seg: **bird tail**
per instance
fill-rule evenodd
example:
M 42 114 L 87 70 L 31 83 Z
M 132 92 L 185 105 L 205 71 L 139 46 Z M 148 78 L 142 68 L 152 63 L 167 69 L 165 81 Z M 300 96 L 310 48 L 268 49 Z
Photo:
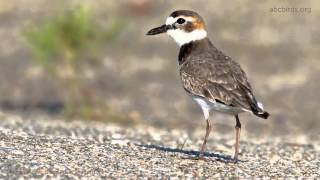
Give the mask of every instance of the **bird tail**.
M 252 112 L 257 116 L 261 118 L 266 119 L 271 115 L 267 112 L 265 111 L 264 111 L 262 112 Z
M 257 106 L 251 106 L 252 110 L 253 113 L 257 116 L 264 119 L 267 119 L 270 115 L 268 112 L 263 110 L 263 106 L 262 103 L 255 101 L 257 102 L 256 105 Z
M 251 89 L 245 86 L 239 86 L 246 92 L 245 94 L 249 104 L 252 112 L 257 116 L 261 118 L 267 119 L 270 115 L 268 112 L 264 111 L 263 105 L 262 103 L 257 101 L 253 94 L 252 95 Z

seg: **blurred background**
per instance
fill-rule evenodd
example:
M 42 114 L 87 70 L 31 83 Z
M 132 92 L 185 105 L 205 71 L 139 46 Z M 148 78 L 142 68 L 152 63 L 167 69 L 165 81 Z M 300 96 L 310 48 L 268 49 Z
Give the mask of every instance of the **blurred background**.
M 195 102 L 188 97 L 181 86 L 177 68 L 177 56 L 179 48 L 167 35 L 149 37 L 145 35 L 148 30 L 162 24 L 171 12 L 178 9 L 189 9 L 198 12 L 206 21 L 210 39 L 220 49 L 242 65 L 248 76 L 257 97 L 272 116 L 267 120 L 260 119 L 249 114 L 241 114 L 240 117 L 247 132 L 253 136 L 286 136 L 301 133 L 318 141 L 320 125 L 320 81 L 320 22 L 320 2 L 315 0 L 266 1 L 242 0 L 173 1 L 133 0 L 122 1 L 110 0 L 58 0 L 54 1 L 44 0 L 0 0 L 0 111 L 20 114 L 29 117 L 44 115 L 51 117 L 62 117 L 67 120 L 80 119 L 91 121 L 102 121 L 106 123 L 119 123 L 123 125 L 145 124 L 168 128 L 192 129 L 205 126 L 201 110 Z M 235 124 L 234 117 L 212 112 L 211 117 L 215 126 L 214 130 L 222 133 L 226 132 L 231 133 Z M 280 8 L 298 8 L 297 12 L 291 9 Z

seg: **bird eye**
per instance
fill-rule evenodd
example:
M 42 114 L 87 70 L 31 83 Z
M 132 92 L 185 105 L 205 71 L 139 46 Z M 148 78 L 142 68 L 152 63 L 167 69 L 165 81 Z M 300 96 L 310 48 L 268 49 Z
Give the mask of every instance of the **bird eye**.
M 185 19 L 181 18 L 180 17 L 177 21 L 178 24 L 181 24 L 185 23 Z

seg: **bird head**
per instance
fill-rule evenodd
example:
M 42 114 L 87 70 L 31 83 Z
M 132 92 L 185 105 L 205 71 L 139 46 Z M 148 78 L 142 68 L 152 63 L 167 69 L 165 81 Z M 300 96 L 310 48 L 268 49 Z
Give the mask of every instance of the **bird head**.
M 155 35 L 160 34 L 165 32 L 171 37 L 181 46 L 190 42 L 203 39 L 207 37 L 207 33 L 205 27 L 204 21 L 203 21 L 202 17 L 195 12 L 187 10 L 179 10 L 171 13 L 167 18 L 165 23 L 161 26 L 154 28 L 147 32 L 147 35 Z

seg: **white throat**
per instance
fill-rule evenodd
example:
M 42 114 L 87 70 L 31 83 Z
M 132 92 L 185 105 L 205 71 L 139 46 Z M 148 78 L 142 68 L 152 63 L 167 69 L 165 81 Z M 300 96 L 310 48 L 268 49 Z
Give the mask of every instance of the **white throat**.
M 186 32 L 182 30 L 178 29 L 173 29 L 175 30 L 169 30 L 167 31 L 168 35 L 174 39 L 179 45 L 180 46 L 181 46 L 188 43 L 192 41 L 200 40 L 205 38 L 207 37 L 207 33 L 204 29 L 191 31 L 192 32 Z
M 200 29 L 189 32 L 186 32 L 182 30 L 178 29 L 172 29 L 167 31 L 167 34 L 171 37 L 181 46 L 190 42 L 203 39 L 207 37 L 207 33 L 204 29 Z M 176 22 L 176 21 L 179 17 L 174 18 L 172 17 L 168 17 L 166 20 L 166 24 L 169 25 L 170 25 Z M 188 21 L 192 21 L 193 18 L 189 17 L 183 17 Z

